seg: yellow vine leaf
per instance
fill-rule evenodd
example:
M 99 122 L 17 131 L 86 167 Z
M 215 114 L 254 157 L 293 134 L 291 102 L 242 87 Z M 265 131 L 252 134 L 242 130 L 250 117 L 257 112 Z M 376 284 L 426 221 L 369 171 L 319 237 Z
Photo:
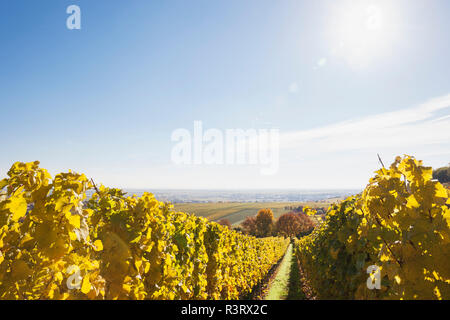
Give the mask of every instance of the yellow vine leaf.
M 66 215 L 67 218 L 70 224 L 75 228 L 79 229 L 81 225 L 81 220 L 80 216 L 76 214 L 71 214 L 69 211 Z
M 95 240 L 94 243 L 95 251 L 102 251 L 103 249 L 103 244 L 101 240 Z
M 23 193 L 19 192 L 15 192 L 19 194 L 17 194 L 8 199 L 8 204 L 7 202 L 6 207 L 12 214 L 11 219 L 16 222 L 20 219 L 26 215 L 27 209 L 27 204 L 26 200 L 23 196 Z
M 91 288 L 91 283 L 90 283 L 88 275 L 86 275 L 83 279 L 81 288 L 81 292 L 85 294 L 88 294 L 90 292 Z
M 438 183 L 436 185 L 436 189 L 435 196 L 441 198 L 448 198 L 448 194 L 446 189 L 444 188 L 442 184 Z
M 414 196 L 415 195 L 412 195 L 407 198 L 407 207 L 410 208 L 416 208 L 420 207 L 420 204 L 419 204 Z
M 2 179 L 4 180 L 0 180 L 0 190 L 1 190 L 6 186 L 8 185 L 8 180 L 6 179 Z

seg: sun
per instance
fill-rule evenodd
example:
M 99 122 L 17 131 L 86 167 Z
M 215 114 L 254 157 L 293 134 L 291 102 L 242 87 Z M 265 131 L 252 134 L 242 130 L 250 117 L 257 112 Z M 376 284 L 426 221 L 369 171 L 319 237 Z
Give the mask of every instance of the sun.
M 380 2 L 372 3 L 362 0 L 357 1 L 338 1 L 335 7 L 332 9 L 329 28 L 332 46 L 331 53 L 341 56 L 350 64 L 354 66 L 366 66 L 370 64 L 377 58 L 385 54 L 391 43 L 391 37 L 389 25 L 390 9 L 385 3 Z

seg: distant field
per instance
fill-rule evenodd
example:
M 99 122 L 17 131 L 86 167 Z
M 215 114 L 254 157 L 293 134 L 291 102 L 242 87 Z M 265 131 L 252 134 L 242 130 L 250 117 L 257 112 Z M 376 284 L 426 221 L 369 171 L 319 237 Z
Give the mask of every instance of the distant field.
M 320 207 L 327 207 L 331 203 L 336 201 L 336 198 L 324 201 L 316 202 L 247 202 L 243 203 L 235 202 L 227 202 L 219 203 L 221 202 L 209 203 L 175 203 L 174 206 L 176 210 L 194 214 L 207 218 L 212 221 L 217 221 L 221 219 L 227 219 L 235 226 L 239 224 L 248 216 L 252 216 L 257 214 L 258 210 L 265 208 L 271 208 L 276 219 L 283 214 L 292 210 L 284 208 L 287 207 L 309 206 L 313 208 Z

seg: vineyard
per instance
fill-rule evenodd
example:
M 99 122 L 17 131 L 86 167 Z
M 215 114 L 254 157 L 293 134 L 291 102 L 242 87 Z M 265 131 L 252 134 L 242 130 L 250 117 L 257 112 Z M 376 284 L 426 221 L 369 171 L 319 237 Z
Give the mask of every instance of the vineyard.
M 439 182 L 432 180 L 432 169 L 411 157 L 397 158 L 390 168 L 381 168 L 371 180 L 363 192 L 330 207 L 325 217 L 312 233 L 295 241 L 294 250 L 289 246 L 290 239 L 281 237 L 256 238 L 230 229 L 201 217 L 176 211 L 172 205 L 158 201 L 151 193 L 145 193 L 140 197 L 128 196 L 121 190 L 97 186 L 84 175 L 72 172 L 57 174 L 54 178 L 37 163 L 15 163 L 8 173 L 8 178 L 0 181 L 0 299 L 213 299 L 240 299 L 246 296 L 265 279 L 269 271 L 286 255 L 293 253 L 294 259 L 285 259 L 284 270 L 288 270 L 290 260 L 297 262 L 309 287 L 319 299 L 450 299 L 450 202 L 447 190 Z M 368 282 L 375 281 L 374 266 L 381 274 L 380 288 L 369 288 Z M 307 214 L 314 215 L 314 210 L 306 208 Z M 88 199 L 87 192 L 94 193 Z
M 422 166 L 422 162 L 408 156 L 402 159 L 399 156 L 389 169 L 381 168 L 362 193 L 330 208 L 323 223 L 312 234 L 297 241 L 296 246 L 297 255 L 312 287 L 319 298 L 332 299 L 450 299 L 450 216 L 448 192 L 440 183 L 432 180 L 432 168 Z M 369 289 L 366 282 L 371 266 L 379 268 L 381 284 L 378 290 Z
M 268 271 L 283 255 L 290 241 L 282 238 L 270 238 L 258 239 L 240 234 L 227 228 L 195 216 L 173 211 L 170 205 L 158 201 L 150 194 L 144 194 L 141 198 L 126 197 L 121 190 L 95 186 L 83 175 L 71 172 L 58 174 L 53 180 L 47 171 L 35 163 L 15 163 L 8 173 L 9 178 L 0 181 L 0 189 L 6 189 L 0 200 L 0 299 L 236 299 L 248 293 L 266 275 Z M 86 200 L 86 190 L 96 188 L 92 197 Z

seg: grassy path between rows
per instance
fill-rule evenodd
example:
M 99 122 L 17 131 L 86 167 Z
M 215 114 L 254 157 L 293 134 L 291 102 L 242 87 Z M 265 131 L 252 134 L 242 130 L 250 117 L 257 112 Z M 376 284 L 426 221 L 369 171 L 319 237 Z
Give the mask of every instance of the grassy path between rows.
M 269 289 L 265 297 L 265 300 L 295 300 L 304 299 L 305 297 L 301 289 L 300 281 L 299 276 L 299 272 L 296 260 L 293 254 L 293 248 L 292 244 L 290 244 L 282 261 L 275 277 L 271 284 L 270 283 Z

